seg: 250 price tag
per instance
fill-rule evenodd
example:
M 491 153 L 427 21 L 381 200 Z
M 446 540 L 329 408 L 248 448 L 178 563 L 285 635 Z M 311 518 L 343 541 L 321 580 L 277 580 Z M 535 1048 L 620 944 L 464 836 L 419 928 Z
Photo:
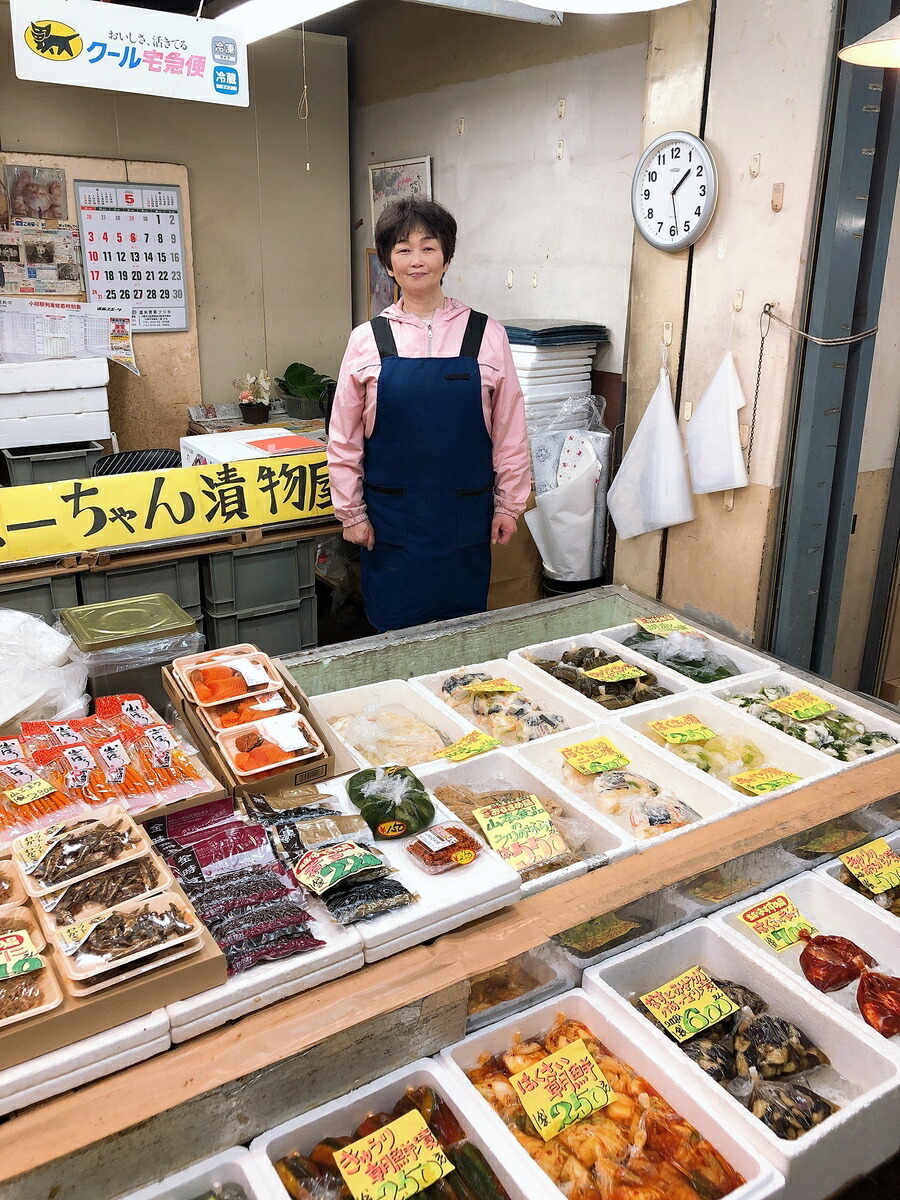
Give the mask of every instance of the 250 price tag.
M 582 1039 L 577 1039 L 537 1063 L 510 1077 L 510 1083 L 518 1094 L 526 1111 L 543 1139 L 547 1141 L 571 1125 L 608 1105 L 616 1097 L 614 1092 Z
M 888 844 L 884 838 L 878 838 L 858 848 L 840 855 L 840 860 L 868 891 L 875 895 L 879 895 L 891 889 L 900 888 L 900 857 Z
M 334 1161 L 355 1200 L 406 1200 L 430 1187 L 455 1169 L 420 1113 L 414 1110 L 350 1144 L 334 1151 Z

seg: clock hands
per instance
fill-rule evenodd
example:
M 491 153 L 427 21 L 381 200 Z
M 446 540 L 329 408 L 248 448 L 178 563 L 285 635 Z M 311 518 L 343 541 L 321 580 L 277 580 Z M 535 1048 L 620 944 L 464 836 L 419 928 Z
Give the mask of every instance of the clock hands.
M 679 181 L 672 190 L 671 194 L 673 197 L 683 184 L 690 175 L 691 173 L 689 168 L 683 175 Z

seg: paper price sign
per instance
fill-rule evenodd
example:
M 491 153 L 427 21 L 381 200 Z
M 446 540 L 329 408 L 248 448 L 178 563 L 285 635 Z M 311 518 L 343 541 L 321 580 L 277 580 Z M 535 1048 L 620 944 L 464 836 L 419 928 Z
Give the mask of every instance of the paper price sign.
M 336 884 L 361 872 L 384 867 L 383 859 L 353 841 L 344 841 L 308 852 L 300 860 L 293 872 L 297 881 L 317 895 L 321 895 Z
M 434 755 L 434 758 L 446 758 L 454 762 L 461 761 L 501 746 L 501 741 L 487 734 L 476 730 L 466 735 Z
M 497 678 L 484 681 L 478 681 L 466 686 L 463 690 L 473 695 L 504 694 L 516 693 L 522 691 L 521 687 L 504 678 Z
M 635 623 L 647 632 L 658 635 L 663 636 L 676 632 L 693 632 L 692 628 L 683 622 L 672 614 L 662 614 L 654 616 L 641 618 L 635 618 Z
M 420 1113 L 413 1110 L 347 1146 L 334 1150 L 334 1161 L 355 1200 L 405 1200 L 425 1190 L 455 1169 Z
M 597 738 L 589 741 L 562 748 L 560 752 L 574 769 L 585 775 L 591 775 L 613 770 L 623 769 L 629 765 L 630 761 L 612 742 L 605 738 Z
M 523 1106 L 543 1139 L 547 1141 L 577 1121 L 588 1117 L 610 1103 L 616 1097 L 614 1092 L 582 1039 L 577 1039 L 537 1063 L 510 1077 L 510 1082 L 520 1097 Z
M 791 785 L 800 781 L 801 776 L 773 767 L 766 767 L 739 773 L 731 777 L 731 782 L 747 791 L 760 795 L 766 794 Z
M 599 681 L 612 683 L 630 679 L 637 679 L 645 676 L 647 672 L 638 667 L 630 665 L 621 660 L 616 660 L 612 662 L 584 672 L 586 675 Z
M 704 742 L 716 736 L 714 731 L 708 728 L 693 714 L 686 715 L 649 722 L 649 727 L 658 733 L 667 742 L 673 744 L 700 743 Z
M 45 780 L 39 778 L 35 778 L 30 781 L 12 789 L 8 790 L 3 794 L 12 803 L 20 806 L 33 803 L 54 792 L 55 788 Z
M 702 1032 L 738 1011 L 738 1005 L 720 989 L 702 968 L 694 966 L 663 986 L 640 997 L 641 1001 L 677 1041 L 682 1042 Z
M 815 936 L 818 932 L 817 928 L 800 914 L 793 902 L 785 894 L 777 894 L 740 914 L 739 920 L 754 931 L 772 949 L 779 953 L 798 942 L 800 931 L 804 930 Z
M 43 960 L 36 952 L 29 933 L 25 930 L 15 930 L 0 936 L 0 982 L 42 969 L 44 965 Z
M 861 847 L 840 855 L 840 860 L 868 891 L 875 895 L 879 895 L 891 889 L 900 887 L 900 857 L 888 844 L 884 838 L 878 838 Z
M 540 863 L 554 859 L 566 853 L 568 848 L 537 796 L 532 795 L 524 799 L 501 802 L 476 809 L 473 814 L 483 830 L 490 846 L 513 868 L 522 872 Z
M 830 712 L 834 711 L 834 705 L 824 700 L 807 690 L 800 690 L 785 697 L 767 702 L 769 706 L 779 712 L 799 721 L 810 720 Z

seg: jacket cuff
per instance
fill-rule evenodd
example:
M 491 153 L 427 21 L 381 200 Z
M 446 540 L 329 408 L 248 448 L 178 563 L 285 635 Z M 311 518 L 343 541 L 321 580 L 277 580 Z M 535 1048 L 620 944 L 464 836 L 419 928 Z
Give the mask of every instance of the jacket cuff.
M 341 523 L 344 528 L 348 528 L 359 524 L 369 519 L 367 513 L 364 509 L 362 512 L 345 518 L 341 518 Z

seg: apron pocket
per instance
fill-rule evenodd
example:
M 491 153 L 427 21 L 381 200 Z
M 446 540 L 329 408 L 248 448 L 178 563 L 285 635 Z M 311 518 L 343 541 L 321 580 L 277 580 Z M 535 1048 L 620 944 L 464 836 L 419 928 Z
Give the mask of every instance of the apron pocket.
M 364 481 L 363 489 L 366 502 L 367 513 L 375 531 L 376 543 L 386 546 L 405 547 L 408 539 L 407 502 L 406 489 L 401 487 L 383 487 Z
M 457 547 L 465 547 L 489 543 L 494 506 L 493 501 L 493 482 L 482 488 L 476 489 L 457 489 Z

